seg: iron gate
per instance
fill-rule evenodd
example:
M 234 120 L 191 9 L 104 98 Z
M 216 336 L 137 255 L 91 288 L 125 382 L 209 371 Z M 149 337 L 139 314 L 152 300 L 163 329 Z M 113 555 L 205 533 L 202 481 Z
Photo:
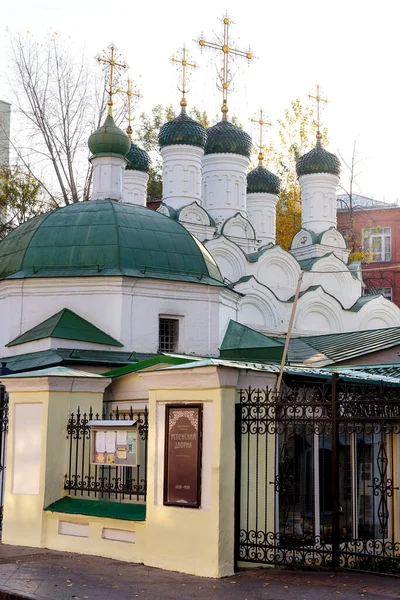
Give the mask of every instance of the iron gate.
M 279 396 L 268 390 L 241 390 L 236 419 L 236 467 L 237 475 L 236 498 L 236 562 L 260 563 L 303 568 L 355 569 L 400 575 L 400 512 L 398 491 L 400 459 L 400 387 L 381 386 L 341 380 L 335 374 L 331 380 L 286 382 Z
M 6 446 L 8 427 L 8 395 L 4 387 L 0 382 L 0 533 L 2 529 L 3 513 L 4 487 L 5 481 L 6 455 Z

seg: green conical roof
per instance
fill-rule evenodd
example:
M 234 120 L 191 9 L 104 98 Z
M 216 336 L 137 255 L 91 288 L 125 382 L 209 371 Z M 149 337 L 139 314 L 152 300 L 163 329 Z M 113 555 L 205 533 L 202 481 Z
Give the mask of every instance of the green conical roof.
M 125 276 L 197 282 L 214 285 L 223 285 L 221 275 L 215 262 L 205 247 L 180 224 L 166 216 L 141 206 L 109 200 L 92 201 L 75 203 L 34 218 L 16 228 L 0 242 L 0 279 Z
M 112 116 L 108 115 L 104 123 L 100 128 L 90 135 L 88 142 L 89 149 L 92 155 L 91 158 L 99 156 L 120 156 L 125 157 L 130 149 L 130 142 L 129 138 L 124 131 L 117 127 Z
M 160 148 L 172 145 L 190 145 L 204 148 L 206 142 L 207 136 L 205 128 L 199 123 L 188 116 L 184 107 L 183 107 L 179 116 L 163 125 L 160 129 L 158 139 Z
M 280 180 L 277 176 L 261 165 L 260 165 L 248 173 L 247 178 L 247 193 L 268 193 L 276 195 L 280 194 Z
M 217 153 L 229 153 L 238 154 L 243 156 L 250 157 L 252 146 L 251 138 L 246 132 L 228 121 L 223 120 L 218 123 L 207 130 L 207 141 L 205 149 L 205 155 Z
M 150 168 L 151 161 L 148 153 L 142 149 L 132 142 L 131 143 L 129 153 L 124 157 L 129 161 L 126 167 L 126 170 L 133 170 L 140 171 L 148 173 Z
M 9 347 L 51 337 L 52 338 L 64 339 L 82 341 L 114 346 L 122 346 L 124 345 L 72 311 L 65 308 L 8 343 L 6 347 Z
M 296 165 L 296 169 L 298 177 L 302 175 L 322 173 L 328 173 L 336 175 L 340 174 L 341 167 L 340 162 L 337 156 L 325 150 L 322 145 L 320 139 L 317 139 L 316 146 L 310 151 L 298 159 Z

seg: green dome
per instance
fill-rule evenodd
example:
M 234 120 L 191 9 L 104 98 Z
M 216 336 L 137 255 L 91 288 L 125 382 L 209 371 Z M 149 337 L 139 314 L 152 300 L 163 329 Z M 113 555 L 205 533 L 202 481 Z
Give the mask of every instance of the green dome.
M 108 115 L 103 125 L 98 130 L 91 134 L 88 141 L 88 145 L 92 156 L 91 158 L 99 156 L 111 156 L 115 155 L 125 157 L 129 150 L 130 146 L 130 141 L 126 133 L 116 126 L 112 116 Z
M 224 153 L 229 153 L 238 154 L 243 156 L 250 157 L 252 146 L 251 138 L 246 132 L 234 125 L 228 121 L 223 120 L 218 123 L 207 130 L 207 143 L 205 149 L 205 154 Z
M 276 195 L 280 194 L 280 179 L 274 174 L 261 165 L 260 165 L 248 173 L 247 178 L 247 193 L 268 193 Z
M 204 148 L 206 142 L 207 136 L 205 128 L 187 115 L 185 109 L 183 108 L 179 116 L 163 125 L 160 129 L 158 139 L 160 148 L 173 145 L 190 145 Z
M 106 276 L 126 276 L 196 282 L 214 285 L 222 285 L 222 278 L 215 262 L 205 247 L 180 224 L 161 214 L 141 206 L 107 200 L 98 200 L 72 204 L 34 218 L 18 227 L 0 242 L 0 279 Z
M 322 173 L 328 173 L 336 175 L 340 174 L 341 167 L 340 162 L 337 156 L 325 150 L 322 145 L 319 139 L 318 139 L 315 147 L 310 151 L 298 159 L 296 165 L 296 169 L 298 177 L 302 175 Z
M 129 153 L 124 157 L 129 161 L 126 167 L 126 170 L 133 170 L 140 171 L 148 173 L 150 168 L 150 158 L 147 152 L 140 148 L 132 142 L 131 143 Z

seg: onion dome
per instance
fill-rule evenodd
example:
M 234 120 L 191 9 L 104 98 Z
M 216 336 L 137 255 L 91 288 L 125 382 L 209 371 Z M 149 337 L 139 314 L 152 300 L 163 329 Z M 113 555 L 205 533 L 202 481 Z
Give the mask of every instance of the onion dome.
M 218 123 L 207 130 L 207 143 L 205 147 L 205 154 L 226 153 L 238 154 L 246 157 L 250 157 L 252 146 L 251 137 L 244 131 L 230 122 L 225 120 L 223 120 Z
M 149 171 L 151 162 L 148 153 L 142 149 L 132 142 L 128 154 L 124 157 L 129 161 L 125 169 L 128 170 L 133 170 L 140 171 L 148 173 Z
M 72 204 L 35 217 L 19 226 L 0 242 L 0 279 L 50 278 L 61 277 L 103 277 L 122 276 L 192 282 L 211 285 L 224 285 L 218 266 L 206 248 L 181 224 L 172 219 L 145 207 L 106 199 Z
M 103 125 L 93 133 L 89 137 L 88 143 L 92 156 L 91 158 L 99 156 L 116 156 L 125 157 L 130 149 L 130 142 L 129 138 L 124 131 L 117 127 L 112 116 L 108 115 Z
M 189 145 L 204 148 L 207 138 L 207 134 L 205 129 L 202 125 L 191 118 L 186 113 L 185 107 L 182 107 L 181 113 L 174 119 L 164 124 L 160 129 L 158 139 L 160 148 L 173 145 Z
M 337 156 L 325 150 L 322 145 L 320 139 L 317 138 L 316 146 L 310 151 L 298 159 L 296 165 L 296 169 L 298 177 L 304 175 L 322 173 L 327 173 L 336 175 L 340 175 L 341 165 Z
M 260 165 L 248 173 L 247 178 L 247 194 L 256 193 L 267 193 L 277 195 L 280 193 L 280 179 L 274 174 L 264 167 Z

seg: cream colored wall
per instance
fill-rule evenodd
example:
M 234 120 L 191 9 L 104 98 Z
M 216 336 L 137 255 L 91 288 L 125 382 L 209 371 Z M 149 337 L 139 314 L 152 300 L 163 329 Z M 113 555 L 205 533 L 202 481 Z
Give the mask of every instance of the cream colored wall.
M 103 390 L 110 380 L 89 379 L 45 377 L 45 378 L 8 379 L 5 383 L 10 396 L 9 413 L 10 417 L 7 447 L 7 464 L 4 503 L 4 513 L 2 541 L 9 544 L 41 547 L 45 546 L 44 508 L 64 495 L 63 485 L 64 476 L 67 471 L 68 449 L 68 441 L 66 435 L 66 427 L 69 415 L 80 406 L 82 412 L 88 411 L 91 405 L 94 411 L 101 410 Z M 37 404 L 42 406 L 39 490 L 39 494 L 13 494 L 13 480 L 14 474 L 13 449 L 15 444 L 24 442 L 15 438 L 14 415 L 16 404 Z M 90 386 L 97 391 L 87 391 Z
M 45 517 L 46 528 L 45 547 L 68 552 L 76 552 L 89 555 L 95 555 L 112 558 L 118 560 L 139 563 L 145 562 L 146 534 L 146 522 L 137 522 L 99 517 L 46 512 Z M 59 521 L 89 526 L 88 537 L 80 537 L 72 535 L 59 535 Z M 102 535 L 105 528 L 135 533 L 135 542 L 133 543 L 103 539 Z
M 234 408 L 236 391 L 234 387 L 203 389 L 175 389 L 151 390 L 149 401 L 149 440 L 148 485 L 145 564 L 171 570 L 211 577 L 227 576 L 233 574 L 234 530 L 234 488 L 235 460 L 234 433 Z M 158 478 L 163 478 L 163 456 L 157 455 L 157 438 L 164 435 L 165 422 L 157 422 L 158 406 L 173 403 L 192 403 L 212 404 L 212 420 L 203 419 L 203 437 L 209 437 L 211 444 L 210 463 L 204 465 L 204 451 L 203 455 L 203 478 L 210 477 L 210 505 L 202 498 L 208 508 L 191 509 L 182 507 L 164 506 L 155 496 Z M 195 374 L 191 372 L 192 382 Z

